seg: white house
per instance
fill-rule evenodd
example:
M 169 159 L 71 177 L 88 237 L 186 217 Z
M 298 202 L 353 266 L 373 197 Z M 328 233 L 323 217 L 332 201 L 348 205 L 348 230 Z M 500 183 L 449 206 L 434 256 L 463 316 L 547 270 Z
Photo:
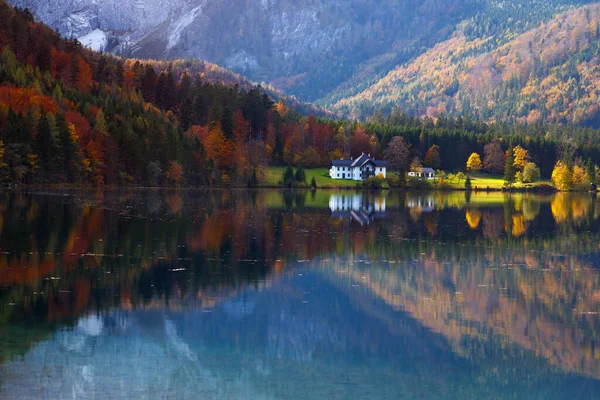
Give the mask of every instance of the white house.
M 332 160 L 330 171 L 330 177 L 333 179 L 343 179 L 348 180 L 361 181 L 381 174 L 385 179 L 388 163 L 382 160 L 376 160 L 369 155 L 363 153 L 361 156 L 355 159 L 343 160 Z
M 435 170 L 431 168 L 421 168 L 417 170 L 412 170 L 407 174 L 411 177 L 421 178 L 431 180 L 435 179 Z

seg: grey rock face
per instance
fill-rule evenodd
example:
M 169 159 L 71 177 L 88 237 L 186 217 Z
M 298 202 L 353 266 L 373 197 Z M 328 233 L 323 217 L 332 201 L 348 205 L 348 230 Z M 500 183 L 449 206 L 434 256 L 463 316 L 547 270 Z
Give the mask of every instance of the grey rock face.
M 383 59 L 407 46 L 414 46 L 424 37 L 429 37 L 453 22 L 453 18 L 468 12 L 468 5 L 482 0 L 310 0 L 299 2 L 295 0 L 8 0 L 16 6 L 29 9 L 40 19 L 67 37 L 80 38 L 86 35 L 86 44 L 93 46 L 93 38 L 106 36 L 108 45 L 104 50 L 127 56 L 146 58 L 201 58 L 224 66 L 246 75 L 255 80 L 279 83 L 284 89 L 305 99 L 314 100 L 355 74 L 363 63 L 373 59 Z

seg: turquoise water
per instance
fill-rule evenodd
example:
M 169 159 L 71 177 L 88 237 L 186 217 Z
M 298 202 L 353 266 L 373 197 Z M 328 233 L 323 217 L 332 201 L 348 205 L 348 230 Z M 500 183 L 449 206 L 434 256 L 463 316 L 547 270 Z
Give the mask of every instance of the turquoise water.
M 510 196 L 499 194 L 368 194 L 344 192 L 136 191 L 129 192 L 1 193 L 0 222 L 0 399 L 107 399 L 349 399 L 400 398 L 443 399 L 599 398 L 600 356 L 595 348 L 600 330 L 599 203 L 592 195 Z

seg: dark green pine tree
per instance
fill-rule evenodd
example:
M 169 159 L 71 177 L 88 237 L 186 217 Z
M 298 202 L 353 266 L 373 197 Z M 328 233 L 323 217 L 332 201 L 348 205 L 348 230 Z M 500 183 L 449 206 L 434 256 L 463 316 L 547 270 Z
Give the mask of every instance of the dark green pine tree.
M 47 115 L 41 115 L 38 121 L 38 132 L 35 143 L 36 152 L 39 156 L 40 164 L 43 170 L 44 175 L 48 175 L 51 171 L 51 166 L 53 158 L 56 155 L 54 151 L 55 149 L 51 127 Z
M 142 84 L 144 73 L 144 68 L 140 62 L 136 61 L 132 68 L 133 73 L 133 77 L 135 88 L 136 90 L 141 91 L 142 89 Z
M 234 122 L 234 118 L 231 109 L 228 105 L 224 105 L 222 109 L 221 118 L 221 124 L 223 133 L 226 138 L 229 139 L 233 138 Z
M 589 180 L 591 184 L 596 184 L 595 169 L 595 167 L 592 162 L 590 158 L 588 158 L 586 165 L 586 173 Z
M 121 87 L 124 85 L 125 78 L 124 71 L 124 67 L 123 62 L 119 59 L 115 65 L 115 69 L 116 81 L 117 85 Z
M 194 97 L 193 97 L 190 121 L 192 125 L 206 125 L 207 121 L 208 111 L 206 101 L 204 96 L 201 92 L 194 89 L 195 93 Z
M 217 103 L 214 103 L 209 112 L 208 121 L 212 128 L 212 125 L 213 127 L 215 123 L 220 123 L 222 119 L 223 114 L 223 110 L 222 106 L 219 102 L 215 102 Z
M 76 172 L 74 168 L 77 149 L 77 144 L 71 137 L 69 128 L 67 122 L 62 114 L 58 114 L 56 117 L 56 122 L 59 134 L 58 138 L 60 149 L 62 153 L 61 161 L 62 163 L 62 171 L 66 176 L 68 182 L 74 182 L 76 179 Z
M 470 176 L 467 176 L 466 180 L 465 181 L 465 190 L 470 191 L 472 190 L 472 184 Z
M 295 174 L 295 181 L 299 183 L 306 183 L 306 175 L 305 170 L 301 167 L 299 168 L 298 168 Z
M 190 75 L 186 72 L 181 76 L 181 77 L 178 90 L 178 97 L 180 102 L 182 102 L 189 98 L 190 92 L 192 88 L 192 83 Z
M 31 130 L 30 132 L 31 124 L 27 122 L 31 115 L 24 116 L 23 114 L 14 112 L 12 108 L 9 108 L 7 115 L 7 123 L 5 127 L 0 126 L 2 130 L 2 135 L 1 139 L 5 141 L 5 143 L 31 143 Z
M 293 182 L 295 178 L 294 176 L 294 172 L 291 166 L 287 166 L 284 172 L 283 179 L 283 184 L 286 185 L 291 185 Z
M 50 70 L 52 57 L 51 56 L 51 44 L 43 40 L 37 45 L 36 54 L 36 66 L 41 69 L 39 70 L 46 71 Z
M 166 78 L 163 95 L 163 106 L 165 110 L 170 110 L 174 111 L 177 106 L 177 97 L 178 93 L 177 89 L 177 85 L 174 78 L 171 65 L 167 68 Z
M 515 180 L 516 169 L 514 165 L 514 156 L 513 152 L 512 145 L 509 145 L 508 153 L 505 165 L 504 178 L 505 184 L 506 182 L 509 186 L 513 184 Z
M 73 87 L 77 85 L 80 71 L 78 61 L 78 57 L 73 56 L 71 60 L 70 65 L 70 83 Z
M 144 72 L 142 76 L 141 85 L 141 89 L 143 97 L 146 102 L 154 102 L 155 98 L 155 88 L 157 77 L 156 73 L 153 67 L 146 64 Z
M 105 56 L 101 55 L 98 59 L 94 73 L 94 78 L 99 84 L 103 84 L 106 80 L 106 76 L 105 72 L 107 67 L 107 61 Z
M 192 116 L 193 108 L 192 110 L 193 104 L 189 97 L 188 97 L 183 100 L 181 105 L 179 114 L 181 127 L 184 131 L 188 130 L 191 124 Z
M 167 109 L 166 106 L 167 76 L 163 71 L 158 77 L 156 84 L 154 96 L 154 103 L 158 108 L 163 109 Z

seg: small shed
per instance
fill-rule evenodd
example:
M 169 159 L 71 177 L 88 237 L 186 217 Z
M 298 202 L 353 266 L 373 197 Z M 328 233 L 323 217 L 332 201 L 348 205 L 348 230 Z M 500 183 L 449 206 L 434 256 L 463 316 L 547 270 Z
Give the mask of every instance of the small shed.
M 431 168 L 427 168 L 425 167 L 417 170 L 413 169 L 408 173 L 409 176 L 419 178 L 431 180 L 435 179 L 435 170 Z

